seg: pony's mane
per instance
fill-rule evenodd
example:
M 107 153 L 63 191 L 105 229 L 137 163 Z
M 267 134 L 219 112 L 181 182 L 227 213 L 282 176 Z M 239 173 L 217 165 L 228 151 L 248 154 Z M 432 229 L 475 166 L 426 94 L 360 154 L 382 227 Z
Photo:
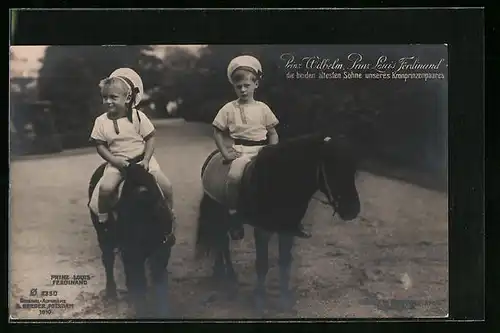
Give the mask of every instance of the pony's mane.
M 261 149 L 255 158 L 248 185 L 247 192 L 252 194 L 253 200 L 247 202 L 250 208 L 249 211 L 254 211 L 256 206 L 258 211 L 265 211 L 272 210 L 277 207 L 283 208 L 293 202 L 307 202 L 303 198 L 311 194 L 314 189 L 316 177 L 315 170 L 316 166 L 321 154 L 321 148 L 324 141 L 322 136 L 314 134 L 311 134 L 284 140 L 275 145 L 269 145 Z M 300 191 L 290 191 L 290 188 L 295 189 L 300 188 Z
M 128 167 L 124 181 L 124 186 L 123 190 L 125 194 L 126 193 L 134 188 L 138 186 L 146 186 L 149 192 L 152 193 L 152 197 L 156 200 L 161 200 L 162 196 L 160 189 L 158 187 L 154 178 L 150 173 L 140 166 L 135 164 L 133 164 Z
M 273 177 L 284 172 L 291 167 L 291 164 L 298 166 L 297 164 L 305 165 L 315 161 L 319 155 L 318 154 L 318 149 L 323 141 L 323 137 L 317 134 L 309 134 L 281 141 L 275 145 L 269 145 L 263 148 L 255 158 L 254 174 L 263 175 L 267 174 L 267 176 Z
M 275 145 L 269 145 L 263 148 L 260 152 L 256 158 L 256 163 L 260 164 L 262 161 L 266 161 L 270 156 L 285 156 L 289 154 L 297 154 L 300 150 L 306 149 L 319 143 L 323 140 L 322 136 L 318 134 L 308 134 L 281 141 Z

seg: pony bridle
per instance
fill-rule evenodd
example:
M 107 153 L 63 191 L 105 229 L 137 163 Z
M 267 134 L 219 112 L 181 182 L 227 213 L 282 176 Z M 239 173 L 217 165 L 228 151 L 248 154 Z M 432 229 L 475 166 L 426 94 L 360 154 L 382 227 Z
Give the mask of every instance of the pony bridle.
M 139 90 L 129 78 L 125 76 L 117 76 L 115 77 L 122 81 L 130 88 L 131 104 L 131 108 L 134 103 L 135 103 L 136 97 L 139 92 Z M 116 119 L 113 119 L 113 123 L 115 131 L 116 134 L 120 134 L 118 123 Z M 130 117 L 129 121 L 133 122 L 132 114 L 127 114 L 127 117 Z
M 332 194 L 331 188 L 330 187 L 328 183 L 325 167 L 324 161 L 321 161 L 318 166 L 317 171 L 317 181 L 318 187 L 322 184 L 326 190 L 326 196 L 328 201 L 329 202 L 325 203 L 332 207 L 334 211 L 333 215 L 334 217 L 338 209 L 338 198 Z M 325 201 L 317 199 L 321 202 Z

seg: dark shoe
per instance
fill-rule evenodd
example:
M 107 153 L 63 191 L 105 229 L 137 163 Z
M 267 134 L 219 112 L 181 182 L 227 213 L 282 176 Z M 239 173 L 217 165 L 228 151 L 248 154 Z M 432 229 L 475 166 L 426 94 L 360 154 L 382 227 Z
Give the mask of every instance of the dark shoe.
M 311 233 L 310 233 L 306 231 L 301 228 L 296 229 L 298 230 L 293 231 L 293 236 L 305 239 L 311 238 L 312 237 Z
M 175 223 L 177 220 L 177 216 L 174 210 L 175 209 L 169 209 L 170 217 L 173 223 Z
M 244 237 L 244 227 L 237 213 L 233 213 L 229 214 L 229 233 L 232 240 L 242 240 Z
M 230 229 L 229 232 L 231 239 L 236 241 L 241 240 L 244 238 L 244 234 L 245 234 L 243 225 L 242 225 L 239 227 Z
M 174 233 L 172 233 L 170 234 L 165 236 L 162 242 L 164 244 L 167 246 L 172 247 L 176 244 L 176 238 Z

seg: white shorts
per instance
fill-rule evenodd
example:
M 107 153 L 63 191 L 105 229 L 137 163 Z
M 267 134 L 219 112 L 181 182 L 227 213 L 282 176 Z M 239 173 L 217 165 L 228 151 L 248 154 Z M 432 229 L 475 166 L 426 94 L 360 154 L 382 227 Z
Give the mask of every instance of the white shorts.
M 265 145 L 259 146 L 253 146 L 233 145 L 233 149 L 237 152 L 241 154 L 241 156 L 232 161 L 228 175 L 229 180 L 235 182 L 239 181 L 242 177 L 245 166 L 255 157 L 264 146 Z
M 161 171 L 161 169 L 157 161 L 153 155 L 150 160 L 149 167 L 149 172 L 153 174 L 156 172 Z M 120 174 L 121 176 L 120 170 L 115 167 L 109 163 L 108 162 L 105 168 L 103 178 L 105 174 L 111 173 Z

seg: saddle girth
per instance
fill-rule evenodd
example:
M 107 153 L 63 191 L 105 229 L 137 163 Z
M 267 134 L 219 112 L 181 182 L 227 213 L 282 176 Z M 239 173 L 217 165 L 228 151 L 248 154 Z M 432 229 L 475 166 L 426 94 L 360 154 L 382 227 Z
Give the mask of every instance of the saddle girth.
M 244 168 L 242 176 L 238 185 L 238 193 L 237 202 L 238 210 L 243 211 L 253 211 L 252 207 L 255 205 L 254 199 L 256 198 L 254 185 L 255 183 L 252 179 L 253 172 L 255 165 L 255 161 L 253 158 Z

